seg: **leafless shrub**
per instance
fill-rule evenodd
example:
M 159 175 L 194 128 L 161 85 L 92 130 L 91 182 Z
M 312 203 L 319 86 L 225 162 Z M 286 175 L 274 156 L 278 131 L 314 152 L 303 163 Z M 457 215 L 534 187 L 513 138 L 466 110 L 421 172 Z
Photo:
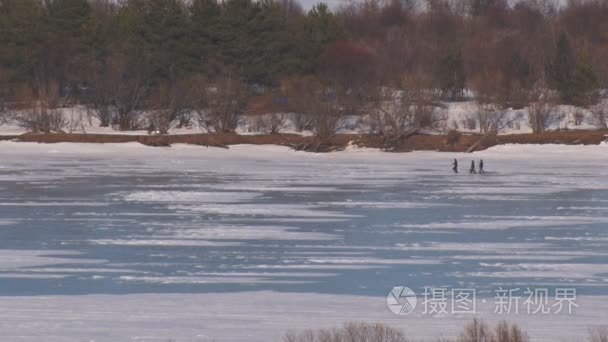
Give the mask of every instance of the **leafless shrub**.
M 112 70 L 111 66 L 105 63 L 98 62 L 93 65 L 92 69 L 91 82 L 87 104 L 87 108 L 91 116 L 98 119 L 100 127 L 108 127 L 110 126 L 115 115 L 116 109 L 113 103 L 113 98 L 115 83 L 119 81 L 119 76 L 115 73 L 119 70 Z
M 398 330 L 379 323 L 374 324 L 351 322 L 344 324 L 343 328 L 335 329 L 323 329 L 315 331 L 309 330 L 299 333 L 289 333 L 283 337 L 283 342 L 403 342 L 407 341 L 402 332 Z
M 517 121 L 522 119 L 521 112 L 514 116 L 509 116 L 509 111 L 499 104 L 488 102 L 479 102 L 476 115 L 479 124 L 480 132 L 484 134 L 497 134 L 507 127 L 511 126 Z
M 297 132 L 302 132 L 305 130 L 311 130 L 312 128 L 312 121 L 311 116 L 306 113 L 298 112 L 300 113 L 292 113 L 289 115 L 289 119 L 292 124 L 294 128 Z
M 246 108 L 249 92 L 246 86 L 234 72 L 226 71 L 207 82 L 207 84 L 200 87 L 203 91 L 200 95 L 201 100 L 193 107 L 200 126 L 204 130 L 208 132 L 233 132 L 235 131 Z
M 0 67 L 0 126 L 7 123 L 11 116 L 11 112 L 9 111 L 8 104 L 8 93 L 9 85 L 8 79 L 7 72 Z
M 256 122 L 257 130 L 263 132 L 267 134 L 275 134 L 280 132 L 280 130 L 284 129 L 287 124 L 288 120 L 288 115 L 284 113 L 272 113 L 270 114 L 263 115 L 257 118 Z
M 4 106 L 0 103 L 0 126 L 1 126 L 9 122 L 14 115 L 12 111 L 8 108 Z
M 513 324 L 509 325 L 506 321 L 501 321 L 495 328 L 494 338 L 492 342 L 528 342 L 529 340 L 527 334 L 520 329 L 517 325 Z
M 61 132 L 67 123 L 63 117 L 62 112 L 57 108 L 60 99 L 58 86 L 55 82 L 47 85 L 41 85 L 34 89 L 26 86 L 21 89 L 18 96 L 19 97 L 20 107 L 15 113 L 13 117 L 21 126 L 34 133 L 40 133 Z
M 353 106 L 352 100 L 352 94 L 349 93 L 349 89 L 345 89 L 339 86 L 325 83 L 313 77 L 305 77 L 290 81 L 292 89 L 297 89 L 298 99 L 293 99 L 291 106 L 296 113 L 302 113 L 306 116 L 301 118 L 303 123 L 309 120 L 310 128 L 317 141 L 317 144 L 321 144 L 326 143 L 344 127 L 345 123 L 345 112 L 348 108 Z
M 546 88 L 542 84 L 534 87 L 529 96 L 530 101 L 527 112 L 528 123 L 534 133 L 542 133 L 553 124 L 564 118 L 563 115 L 556 111 L 557 95 L 552 91 Z
M 348 89 L 337 83 L 324 82 L 317 78 L 309 76 L 310 77 L 297 77 L 289 79 L 283 82 L 282 91 L 288 99 L 287 109 L 292 112 L 291 119 L 296 131 L 311 130 L 319 145 L 327 142 L 345 126 L 345 113 L 349 112 L 352 108 L 356 107 L 357 98 L 352 89 Z
M 144 108 L 144 104 L 150 88 L 150 78 L 144 63 L 130 61 L 128 57 L 120 54 L 114 54 L 109 57 L 107 61 L 95 66 L 91 81 L 88 105 L 91 113 L 98 118 L 102 127 L 113 126 L 123 131 L 141 129 L 146 119 L 142 115 Z
M 396 147 L 405 135 L 414 130 L 416 121 L 414 105 L 415 101 L 414 94 L 394 89 L 380 88 L 378 92 L 378 96 L 376 101 L 370 110 L 368 115 L 369 119 L 369 127 L 377 133 L 384 137 L 384 149 L 391 149 Z
M 450 126 L 452 130 L 459 130 L 460 127 L 457 121 L 451 121 L 451 125 Z
M 589 342 L 608 342 L 608 327 L 604 326 L 600 326 L 598 327 L 594 327 L 589 329 Z
M 494 134 L 498 133 L 498 126 L 504 125 L 503 121 L 506 115 L 506 111 L 504 109 L 493 103 L 479 103 L 478 106 L 476 116 L 477 114 L 477 120 L 479 124 L 480 132 L 487 134 Z
M 428 90 L 424 90 L 414 97 L 418 98 L 414 102 L 414 127 L 417 129 L 434 129 L 443 130 L 446 128 L 447 116 L 448 118 L 447 111 L 438 106 L 438 102 L 439 96 Z
M 312 121 L 311 116 L 305 113 L 293 113 L 291 117 L 291 120 L 297 132 L 302 132 L 305 130 L 311 130 L 312 128 Z
M 608 100 L 604 100 L 590 107 L 589 109 L 591 113 L 590 122 L 591 124 L 600 129 L 604 129 L 608 128 Z
M 309 107 L 309 114 L 311 118 L 312 130 L 313 135 L 317 138 L 320 143 L 324 143 L 328 141 L 340 131 L 345 126 L 345 118 L 340 108 L 332 98 L 340 96 L 341 95 L 331 95 L 335 90 L 322 88 L 319 90 L 309 94 L 311 101 Z
M 142 63 L 131 61 L 127 56 L 117 53 L 109 56 L 107 60 L 94 66 L 90 78 L 90 87 L 87 105 L 91 114 L 99 120 L 101 127 L 112 126 L 122 131 L 141 129 L 145 120 L 142 114 L 145 100 L 150 88 L 150 83 L 148 75 Z
M 364 323 L 358 323 L 350 322 L 345 325 L 343 329 L 346 332 L 347 340 L 357 342 L 404 342 L 406 340 L 402 332 L 398 330 L 382 324 L 378 323 L 372 325 Z
M 83 111 L 78 108 L 70 108 L 69 111 L 69 116 L 66 121 L 66 128 L 69 134 L 79 130 L 84 133 L 85 129 L 85 124 L 84 115 Z
M 19 124 L 21 126 L 34 133 L 42 133 L 61 132 L 66 124 L 65 120 L 63 118 L 62 113 L 55 108 L 50 108 L 42 101 L 35 101 L 29 105 L 26 109 L 19 111 L 14 117 Z
M 579 126 L 583 123 L 585 116 L 583 112 L 581 111 L 576 111 L 573 115 L 573 122 L 575 126 Z
M 143 79 L 133 79 L 127 81 L 121 86 L 117 87 L 120 89 L 115 92 L 114 98 L 114 102 L 116 110 L 116 115 L 114 119 L 121 131 L 130 130 L 136 130 L 142 128 L 143 124 L 145 120 L 142 114 L 144 109 L 143 104 L 147 92 L 149 87 L 147 80 Z
M 464 128 L 470 130 L 476 130 L 477 128 L 477 120 L 476 115 L 471 115 L 461 120 L 461 123 Z
M 286 99 L 285 110 L 286 112 L 290 112 L 289 116 L 289 120 L 297 132 L 302 132 L 306 130 L 312 130 L 312 120 L 311 116 L 307 110 L 306 98 L 300 95 L 310 91 L 309 83 L 311 82 L 309 78 L 301 77 L 293 77 L 291 78 L 285 79 L 281 82 L 280 91 L 281 95 Z
M 464 331 L 460 336 L 458 340 L 460 342 L 528 342 L 529 340 L 527 334 L 520 329 L 516 324 L 509 324 L 505 321 L 500 321 L 493 331 L 482 320 L 475 319 L 465 327 Z
M 478 319 L 475 319 L 467 325 L 466 325 L 457 342 L 492 342 L 492 332 L 485 322 Z
M 447 115 L 445 111 L 439 110 L 437 104 L 438 96 L 432 92 L 423 88 L 421 84 L 415 81 L 404 80 L 402 89 L 391 89 L 384 87 L 379 87 L 368 112 L 369 123 L 368 123 L 371 133 L 380 133 L 384 138 L 385 149 L 389 150 L 394 148 L 408 135 L 420 129 L 427 128 L 438 128 L 446 122 Z
M 147 117 L 152 129 L 160 134 L 168 134 L 169 130 L 179 123 L 187 121 L 186 117 L 190 112 L 192 107 L 193 95 L 193 84 L 185 80 L 169 80 L 154 87 L 151 92 L 147 104 Z

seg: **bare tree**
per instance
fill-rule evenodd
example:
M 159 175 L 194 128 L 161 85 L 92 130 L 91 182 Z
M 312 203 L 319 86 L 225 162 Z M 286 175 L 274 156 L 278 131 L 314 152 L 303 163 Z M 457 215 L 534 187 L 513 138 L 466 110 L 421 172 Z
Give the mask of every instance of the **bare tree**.
M 316 331 L 308 330 L 301 333 L 289 333 L 284 336 L 283 341 L 286 342 L 372 342 L 404 342 L 407 340 L 401 331 L 380 323 L 373 324 L 353 322 L 347 322 L 342 328 L 326 329 L 321 329 Z
M 425 89 L 420 82 L 409 80 L 403 80 L 401 88 L 396 89 L 392 89 L 382 86 L 378 87 L 375 93 L 374 100 L 371 105 L 368 112 L 368 124 L 372 133 L 380 133 L 384 138 L 384 148 L 388 150 L 396 148 L 403 139 L 423 128 L 438 128 L 440 122 L 445 122 L 446 114 L 438 110 L 438 94 L 432 91 Z
M 460 336 L 458 340 L 460 342 L 525 342 L 529 341 L 527 334 L 514 324 L 509 324 L 505 321 L 500 321 L 493 331 L 482 321 L 477 319 L 475 319 L 466 326 L 464 331 Z
M 509 115 L 509 110 L 503 105 L 498 102 L 488 102 L 481 100 L 477 105 L 477 111 L 475 114 L 479 124 L 480 132 L 484 134 L 494 135 L 499 133 L 507 127 L 511 127 L 517 122 L 522 119 L 523 114 L 518 113 L 513 116 Z
M 281 129 L 285 128 L 287 124 L 288 120 L 288 114 L 284 113 L 272 113 L 259 116 L 256 121 L 257 129 L 268 134 L 274 134 L 279 133 Z
M 58 83 L 54 82 L 47 84 L 41 83 L 35 88 L 25 86 L 20 90 L 18 96 L 19 108 L 15 111 L 14 118 L 20 125 L 34 133 L 41 133 L 62 132 L 67 123 L 58 107 L 60 100 Z
M 562 119 L 563 115 L 555 110 L 557 101 L 556 94 L 552 91 L 548 89 L 542 84 L 537 84 L 532 90 L 529 96 L 530 100 L 527 112 L 529 125 L 534 133 L 541 133 L 545 131 L 554 123 Z
M 88 106 L 94 116 L 98 118 L 102 127 L 106 127 L 111 124 L 117 126 L 121 131 L 140 129 L 145 121 L 143 116 L 144 104 L 150 88 L 150 78 L 144 62 L 134 62 L 124 55 L 116 53 L 109 56 L 107 60 L 95 67 L 91 79 Z
M 465 326 L 464 331 L 460 336 L 458 340 L 460 342 L 492 342 L 492 333 L 490 329 L 485 322 L 478 319 L 474 319 L 474 320 Z
M 195 106 L 195 111 L 201 128 L 208 132 L 216 132 L 233 133 L 237 128 L 240 120 L 246 108 L 249 97 L 249 90 L 237 74 L 231 71 L 224 71 L 200 87 L 201 92 L 200 97 L 201 101 Z
M 147 116 L 151 128 L 161 134 L 168 134 L 169 130 L 179 123 L 183 123 L 188 121 L 187 117 L 191 111 L 194 93 L 193 88 L 193 83 L 186 80 L 171 79 L 161 83 L 155 86 L 150 93 L 147 105 Z
M 142 127 L 144 120 L 142 116 L 144 102 L 150 86 L 148 78 L 143 72 L 139 71 L 130 77 L 128 74 L 122 74 L 121 82 L 114 87 L 114 91 L 112 95 L 113 103 L 116 109 L 116 120 L 121 131 L 128 130 L 134 130 Z
M 608 100 L 603 100 L 590 107 L 589 110 L 591 112 L 590 123 L 596 127 L 600 129 L 604 129 L 608 128 Z
M 292 119 L 296 130 L 300 131 L 309 128 L 315 137 L 317 147 L 327 143 L 345 126 L 345 114 L 353 104 L 352 100 L 353 96 L 348 90 L 338 85 L 329 83 L 312 76 L 293 78 L 285 82 L 284 87 L 288 97 L 288 105 L 289 111 L 293 112 Z
M 68 133 L 72 133 L 79 130 L 82 132 L 85 132 L 85 114 L 82 110 L 82 108 L 77 107 L 73 107 L 68 110 L 68 116 L 64 115 L 65 121 L 65 127 Z
M 307 114 L 309 113 L 299 112 L 293 112 L 295 113 L 290 113 L 289 118 L 294 127 L 294 129 L 298 132 L 302 132 L 305 130 L 311 130 L 312 126 L 312 121 L 310 115 Z
M 294 77 L 283 80 L 281 83 L 280 91 L 282 96 L 286 98 L 285 111 L 290 112 L 289 119 L 297 133 L 312 129 L 312 124 L 310 115 L 305 110 L 307 104 L 305 97 L 300 95 L 305 93 L 307 86 L 307 81 L 303 78 Z
M 0 68 L 0 126 L 4 124 L 9 120 L 10 114 L 8 106 L 8 97 L 9 81 L 8 76 L 6 71 Z
M 368 117 L 370 130 L 383 136 L 384 140 L 384 149 L 389 150 L 395 148 L 408 132 L 413 132 L 415 125 L 415 120 L 414 99 L 410 93 L 395 89 L 390 89 L 382 87 L 378 91 L 379 94 L 376 102 L 369 112 Z
M 311 101 L 309 108 L 309 114 L 311 118 L 312 132 L 317 140 L 317 143 L 321 144 L 329 142 L 345 125 L 345 117 L 336 102 L 338 102 L 331 99 L 338 96 L 333 89 L 322 88 L 312 94 L 309 94 Z
M 115 107 L 113 103 L 114 93 L 113 88 L 116 87 L 120 77 L 114 72 L 117 70 L 112 70 L 105 61 L 94 64 L 92 68 L 91 82 L 88 93 L 87 107 L 90 114 L 99 120 L 100 127 L 108 127 L 110 126 L 115 115 Z
M 594 327 L 589 329 L 589 341 L 592 342 L 608 342 L 608 327 L 604 326 L 597 326 L 599 327 Z
M 301 81 L 305 83 L 301 88 L 303 92 L 301 93 L 302 101 L 302 107 L 299 111 L 306 113 L 310 118 L 311 128 L 312 132 L 316 139 L 318 145 L 327 143 L 333 137 L 344 127 L 345 123 L 344 109 L 341 104 L 348 95 L 346 94 L 347 90 L 334 86 L 333 87 L 317 79 L 311 78 L 306 78 Z
M 1 108 L 0 106 L 0 126 L 1 126 L 7 123 L 10 119 L 12 115 L 8 109 L 0 104 Z
M 502 321 L 498 323 L 495 329 L 494 337 L 492 342 L 528 342 L 529 340 L 527 334 L 520 329 L 517 325 L 513 324 L 509 325 L 506 321 Z

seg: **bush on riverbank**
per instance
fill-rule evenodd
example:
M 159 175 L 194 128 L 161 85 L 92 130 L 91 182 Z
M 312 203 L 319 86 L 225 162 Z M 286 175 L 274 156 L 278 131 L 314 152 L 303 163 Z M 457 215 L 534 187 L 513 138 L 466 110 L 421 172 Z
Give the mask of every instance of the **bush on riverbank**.
M 339 328 L 308 330 L 299 333 L 291 332 L 286 334 L 283 338 L 283 342 L 404 342 L 409 341 L 401 330 L 380 323 L 348 322 Z M 454 340 L 441 339 L 442 342 L 526 342 L 530 341 L 528 334 L 515 324 L 510 324 L 505 321 L 501 321 L 493 328 L 481 320 L 475 319 L 467 324 L 458 338 Z M 588 342 L 608 342 L 608 327 L 597 327 L 589 331 Z

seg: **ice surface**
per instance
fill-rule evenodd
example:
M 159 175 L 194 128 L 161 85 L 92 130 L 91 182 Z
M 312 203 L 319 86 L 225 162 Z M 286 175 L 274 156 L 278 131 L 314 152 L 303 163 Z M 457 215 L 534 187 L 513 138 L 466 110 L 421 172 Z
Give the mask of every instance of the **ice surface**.
M 583 340 L 588 326 L 602 323 L 608 297 L 608 224 L 605 212 L 608 207 L 608 146 L 506 145 L 471 154 L 422 152 L 391 154 L 363 148 L 328 154 L 297 153 L 281 146 L 232 146 L 230 150 L 183 145 L 157 149 L 136 144 L 39 144 L 0 142 L 3 163 L 0 181 L 0 287 L 3 303 L 0 313 L 0 341 L 108 341 L 145 339 L 260 341 L 277 340 L 286 330 L 334 326 L 346 320 L 382 321 L 404 329 L 412 338 L 452 337 L 469 317 L 454 315 L 437 318 L 419 316 L 395 317 L 387 310 L 384 297 L 394 285 L 407 285 L 419 291 L 426 286 L 474 287 L 490 302 L 495 287 L 572 286 L 578 289 L 581 307 L 574 316 L 513 316 L 536 340 Z M 451 159 L 458 158 L 462 165 L 484 158 L 487 175 L 452 174 Z M 503 320 L 480 302 L 481 316 L 490 321 Z
M 237 192 L 208 192 L 186 191 L 140 191 L 123 194 L 123 199 L 127 201 L 146 202 L 179 203 L 230 203 L 250 201 L 262 195 L 261 193 Z
M 103 262 L 103 260 L 76 258 L 76 257 L 82 254 L 78 251 L 60 250 L 12 250 L 2 249 L 0 252 L 0 268 L 4 270 L 11 269 L 16 269 L 63 264 L 67 264 L 75 262 L 89 264 L 94 264 Z

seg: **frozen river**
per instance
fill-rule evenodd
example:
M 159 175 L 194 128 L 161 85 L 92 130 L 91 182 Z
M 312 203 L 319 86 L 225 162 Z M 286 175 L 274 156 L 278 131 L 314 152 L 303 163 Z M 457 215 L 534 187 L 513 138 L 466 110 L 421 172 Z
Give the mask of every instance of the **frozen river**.
M 386 296 L 393 286 L 406 285 L 421 295 L 427 287 L 450 289 L 475 289 L 478 298 L 493 302 L 497 289 L 547 289 L 551 295 L 560 288 L 576 289 L 578 306 L 574 316 L 522 317 L 534 338 L 542 340 L 547 332 L 529 321 L 560 323 L 564 331 L 578 334 L 605 320 L 608 270 L 608 146 L 504 146 L 471 155 L 427 152 L 392 154 L 361 149 L 329 154 L 296 153 L 280 146 L 236 146 L 229 150 L 180 145 L 172 148 L 152 148 L 134 144 L 112 145 L 45 145 L 4 142 L 0 146 L 0 292 L 6 304 L 1 309 L 0 340 L 32 340 L 45 335 L 58 340 L 150 340 L 174 338 L 181 340 L 262 340 L 278 338 L 286 329 L 336 324 L 347 319 L 388 321 L 407 330 L 408 318 L 394 316 L 386 306 Z M 411 331 L 417 337 L 437 337 L 419 329 L 437 320 L 453 321 L 449 315 L 426 315 L 414 311 L 418 328 Z M 487 175 L 470 175 L 465 172 L 472 159 L 485 161 Z M 452 158 L 459 158 L 462 171 L 457 176 L 450 171 Z M 307 319 L 305 313 L 317 313 L 315 319 Z M 445 329 L 448 337 L 454 328 Z

